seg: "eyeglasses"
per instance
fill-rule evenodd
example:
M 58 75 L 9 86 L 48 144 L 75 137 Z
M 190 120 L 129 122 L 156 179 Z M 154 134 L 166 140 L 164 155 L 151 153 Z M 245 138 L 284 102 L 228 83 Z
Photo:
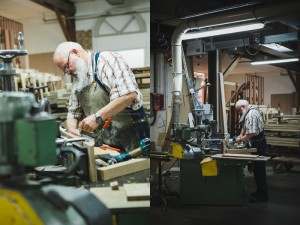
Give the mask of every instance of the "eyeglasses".
M 69 60 L 71 52 L 69 52 L 68 57 L 67 64 L 64 65 L 63 70 L 64 74 L 67 74 L 67 71 L 65 70 L 69 70 L 70 66 L 69 65 Z

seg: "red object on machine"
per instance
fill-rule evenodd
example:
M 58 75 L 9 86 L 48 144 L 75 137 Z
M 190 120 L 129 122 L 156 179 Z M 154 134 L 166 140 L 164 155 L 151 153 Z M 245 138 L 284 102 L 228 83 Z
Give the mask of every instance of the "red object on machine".
M 110 150 L 120 152 L 120 149 L 112 147 L 108 145 L 102 145 L 98 147 L 103 150 Z
M 152 99 L 153 105 L 153 109 L 154 111 L 158 111 L 162 109 L 163 107 L 164 109 L 164 96 L 163 94 L 155 93 L 150 93 Z
M 102 128 L 102 129 L 106 129 L 110 123 L 112 119 L 110 118 L 108 118 Z

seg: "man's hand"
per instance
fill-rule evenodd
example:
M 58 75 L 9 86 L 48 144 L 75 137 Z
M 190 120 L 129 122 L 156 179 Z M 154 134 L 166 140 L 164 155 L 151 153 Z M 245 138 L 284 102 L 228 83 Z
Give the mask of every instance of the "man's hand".
M 71 129 L 67 131 L 70 131 L 68 132 L 79 137 L 82 137 L 82 135 L 81 135 L 79 130 L 77 129 Z
M 240 136 L 239 135 L 236 139 L 236 143 L 239 145 L 242 141 Z
M 99 125 L 100 124 L 96 122 L 96 118 L 94 114 L 91 115 L 82 120 L 79 124 L 79 128 L 80 128 L 85 131 L 89 132 L 93 132 Z

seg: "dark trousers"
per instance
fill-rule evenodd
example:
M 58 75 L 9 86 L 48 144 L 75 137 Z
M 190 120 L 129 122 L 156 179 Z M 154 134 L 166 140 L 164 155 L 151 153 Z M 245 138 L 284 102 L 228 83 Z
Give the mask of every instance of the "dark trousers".
M 255 180 L 257 188 L 257 192 L 263 196 L 264 197 L 268 197 L 268 192 L 266 174 L 266 162 L 257 162 L 253 161 L 252 163 L 252 167 Z M 257 149 L 257 153 L 255 153 L 262 156 L 266 156 L 266 140 L 264 136 L 264 134 L 263 132 L 258 135 L 254 137 L 254 140 L 251 140 L 252 144 L 252 147 L 254 147 Z

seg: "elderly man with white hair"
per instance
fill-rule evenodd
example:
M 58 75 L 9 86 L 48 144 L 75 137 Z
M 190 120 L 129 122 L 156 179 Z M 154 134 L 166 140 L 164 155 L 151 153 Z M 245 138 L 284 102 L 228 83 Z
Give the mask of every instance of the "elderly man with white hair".
M 259 111 L 246 100 L 238 100 L 235 105 L 236 110 L 240 115 L 240 121 L 242 128 L 240 134 L 237 138 L 237 143 L 240 143 L 242 141 L 250 141 L 251 146 L 257 149 L 257 154 L 262 156 L 266 156 L 266 141 L 264 133 L 264 122 L 262 117 Z M 253 160 L 252 164 L 254 176 L 257 188 L 256 192 L 251 194 L 250 202 L 261 202 L 268 201 L 268 192 L 266 174 L 266 167 L 265 162 L 254 162 Z
M 143 97 L 138 87 L 133 73 L 126 62 L 118 53 L 107 51 L 93 53 L 82 48 L 81 45 L 75 42 L 63 42 L 57 46 L 54 52 L 53 59 L 55 64 L 63 71 L 65 75 L 71 75 L 73 79 L 73 84 L 68 107 L 68 113 L 66 122 L 68 131 L 77 136 L 81 136 L 82 131 L 95 133 L 97 142 L 101 144 L 107 144 L 125 151 L 131 151 L 139 146 L 139 141 L 149 136 L 148 125 L 145 112 L 142 105 L 142 101 Z M 108 119 L 112 119 L 109 125 L 106 129 L 101 129 Z M 77 115 L 83 115 L 82 119 Z

